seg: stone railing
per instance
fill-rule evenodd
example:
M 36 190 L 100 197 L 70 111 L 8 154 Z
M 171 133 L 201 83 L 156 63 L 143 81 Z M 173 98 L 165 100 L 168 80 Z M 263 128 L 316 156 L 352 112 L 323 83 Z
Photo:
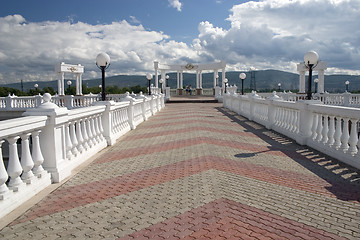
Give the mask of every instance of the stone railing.
M 254 92 L 252 94 L 244 96 L 233 94 L 228 94 L 224 95 L 223 106 L 251 120 L 263 125 L 267 128 L 278 132 L 294 140 L 301 145 L 306 145 L 337 159 L 359 169 L 360 169 L 360 142 L 358 125 L 360 122 L 360 109 L 351 107 L 335 106 L 326 105 L 319 100 L 300 100 L 296 102 L 289 101 L 285 101 L 275 94 L 267 99 L 262 98 Z
M 133 99 L 128 93 L 122 102 L 106 101 L 94 102 L 92 106 L 72 109 L 70 110 L 64 107 L 59 107 L 51 101 L 51 96 L 45 93 L 44 101 L 39 107 L 28 109 L 23 115 L 24 117 L 1 121 L 0 128 L 0 219 L 52 183 L 60 182 L 71 174 L 72 170 L 106 147 L 115 143 L 117 139 L 160 110 L 164 107 L 164 95 L 153 95 L 148 97 L 140 95 Z

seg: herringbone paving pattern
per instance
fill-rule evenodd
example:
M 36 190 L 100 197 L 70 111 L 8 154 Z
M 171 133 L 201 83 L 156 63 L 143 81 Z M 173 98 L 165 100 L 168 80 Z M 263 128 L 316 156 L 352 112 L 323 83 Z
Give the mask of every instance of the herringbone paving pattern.
M 358 171 L 305 147 L 300 146 L 285 138 L 223 108 L 217 103 L 178 103 L 168 105 L 160 112 L 124 136 L 116 144 L 100 154 L 93 162 L 6 227 L 0 231 L 0 239 L 69 239 L 74 238 L 89 239 L 360 239 L 360 175 Z

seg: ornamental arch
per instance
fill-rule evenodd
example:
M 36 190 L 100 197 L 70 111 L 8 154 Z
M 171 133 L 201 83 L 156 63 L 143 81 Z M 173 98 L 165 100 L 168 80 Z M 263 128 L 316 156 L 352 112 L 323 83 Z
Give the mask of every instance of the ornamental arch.
M 55 65 L 55 71 L 58 75 L 58 94 L 61 95 L 65 95 L 64 92 L 65 91 L 64 80 L 65 80 L 64 75 L 66 73 L 72 73 L 75 75 L 76 79 L 76 95 L 82 95 L 82 75 L 84 72 L 84 66 L 80 65 L 81 64 L 75 65 L 65 64 L 63 61 L 62 63 Z
M 222 73 L 222 80 L 226 79 L 225 78 L 226 70 L 226 62 L 224 61 L 217 62 L 204 64 L 195 64 L 189 63 L 182 65 L 180 64 L 178 65 L 162 64 L 157 61 L 154 61 L 155 79 L 155 87 L 158 88 L 159 84 L 159 70 L 161 74 L 161 78 L 164 82 L 163 87 L 166 86 L 166 72 L 177 71 L 177 91 L 178 95 L 182 95 L 183 83 L 183 73 L 188 71 L 196 73 L 196 91 L 197 95 L 202 95 L 202 87 L 203 83 L 202 74 L 203 71 L 213 71 L 213 87 L 215 88 L 219 85 L 218 80 L 219 69 Z M 225 87 L 223 82 L 221 87 Z

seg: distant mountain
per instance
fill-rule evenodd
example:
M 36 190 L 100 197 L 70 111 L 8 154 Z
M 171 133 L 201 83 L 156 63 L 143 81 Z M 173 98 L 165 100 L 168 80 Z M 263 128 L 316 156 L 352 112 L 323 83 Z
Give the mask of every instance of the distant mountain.
M 259 90 L 274 89 L 278 89 L 278 83 L 281 83 L 281 90 L 293 90 L 298 89 L 299 81 L 299 75 L 297 74 L 275 70 L 257 70 L 255 74 L 256 89 Z M 360 91 L 360 76 L 348 75 L 325 75 L 325 90 L 331 92 L 343 92 L 345 89 L 345 81 L 350 81 L 349 87 L 350 91 Z M 116 85 L 121 88 L 139 85 L 142 86 L 147 86 L 148 82 L 144 75 L 119 75 L 106 78 L 106 86 L 112 86 Z M 23 85 L 24 91 L 28 91 L 30 88 L 34 88 L 34 84 L 37 83 L 41 89 L 45 87 L 52 87 L 57 91 L 57 81 L 50 81 L 46 82 L 24 82 Z M 241 83 L 239 76 L 240 72 L 226 72 L 226 76 L 229 81 L 229 85 L 232 85 L 236 84 L 240 89 Z M 193 89 L 196 87 L 196 78 L 195 73 L 184 73 L 183 76 L 184 81 L 183 86 L 191 85 Z M 213 88 L 213 73 L 205 73 L 202 75 L 203 83 L 203 88 Z M 176 88 L 177 80 L 177 73 L 168 73 L 169 77 L 169 81 L 168 83 L 171 88 Z M 92 79 L 90 80 L 83 80 L 83 84 L 89 87 L 97 86 L 101 84 L 101 79 Z M 246 89 L 250 88 L 251 75 L 250 72 L 245 72 L 247 76 L 244 82 L 244 88 Z M 15 88 L 21 90 L 21 82 L 3 85 L 0 86 Z M 65 82 L 69 80 L 73 82 L 72 86 L 76 85 L 74 79 L 66 79 Z M 221 72 L 219 72 L 220 80 L 221 82 Z M 314 83 L 312 83 L 313 89 L 314 87 Z M 312 77 L 315 79 L 316 75 Z M 306 83 L 307 81 L 307 75 L 306 77 Z

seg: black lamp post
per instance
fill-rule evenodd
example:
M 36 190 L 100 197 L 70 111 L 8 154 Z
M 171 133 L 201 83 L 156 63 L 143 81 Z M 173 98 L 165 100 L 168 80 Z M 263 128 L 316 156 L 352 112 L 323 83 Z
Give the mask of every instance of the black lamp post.
M 347 81 L 345 83 L 346 88 L 346 92 L 348 92 L 349 88 L 349 83 L 351 82 Z
M 151 95 L 151 81 L 153 77 L 152 74 L 148 73 L 146 76 L 146 77 L 148 81 L 149 95 Z
M 70 80 L 68 82 L 67 80 L 68 90 L 68 94 L 71 95 L 70 87 L 72 83 Z
M 96 65 L 101 69 L 102 73 L 102 82 L 101 87 L 102 85 L 102 91 L 101 95 L 102 97 L 102 101 L 104 101 L 106 100 L 105 85 L 105 70 L 109 67 L 110 63 L 110 59 L 109 55 L 103 52 L 104 53 L 99 53 L 96 58 Z
M 227 86 L 228 80 L 226 77 L 223 81 L 225 86 L 225 91 L 223 92 L 227 93 Z
M 166 80 L 166 87 L 170 86 L 169 85 L 168 81 L 169 79 L 169 75 L 167 75 L 165 76 Z
M 163 93 L 163 84 L 164 80 L 162 79 L 160 79 L 159 82 L 161 85 L 161 93 Z
M 308 84 L 307 94 L 306 98 L 307 100 L 311 100 L 311 90 L 312 76 L 312 72 L 313 68 L 317 65 L 319 57 L 317 53 L 314 51 L 310 51 L 305 54 L 304 59 L 305 66 L 309 69 Z
M 246 77 L 246 74 L 244 73 L 240 73 L 239 76 L 240 80 L 241 78 L 242 85 L 242 89 L 241 92 L 243 96 L 244 94 L 244 81 Z
M 280 93 L 281 89 L 281 83 L 278 83 L 278 90 Z

